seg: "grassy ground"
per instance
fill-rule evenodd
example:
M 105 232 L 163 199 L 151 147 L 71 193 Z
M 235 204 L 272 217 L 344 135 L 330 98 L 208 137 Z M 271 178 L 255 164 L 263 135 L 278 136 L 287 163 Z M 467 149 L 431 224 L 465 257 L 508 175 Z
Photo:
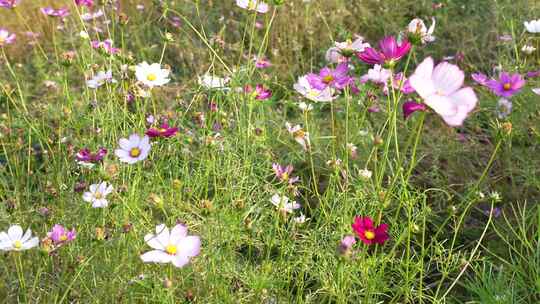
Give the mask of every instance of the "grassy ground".
M 524 43 L 538 44 L 538 38 L 524 32 L 523 21 L 540 18 L 540 5 L 535 1 L 441 1 L 439 9 L 430 1 L 289 1 L 266 14 L 257 16 L 236 6 L 233 1 L 166 1 L 144 2 L 144 10 L 137 10 L 135 1 L 123 1 L 117 13 L 108 5 L 103 6 L 110 23 L 81 21 L 74 5 L 67 1 L 72 12 L 59 31 L 59 20 L 42 16 L 35 1 L 24 0 L 16 10 L 0 10 L 1 26 L 17 33 L 17 43 L 3 48 L 0 81 L 0 231 L 17 223 L 43 238 L 55 223 L 78 230 L 76 240 L 50 253 L 41 246 L 28 251 L 0 253 L 0 297 L 8 302 L 59 303 L 359 303 L 540 303 L 540 210 L 537 203 L 540 192 L 540 141 L 539 98 L 529 88 L 540 87 L 539 79 L 531 79 L 521 93 L 513 98 L 513 113 L 503 120 L 496 116 L 497 98 L 485 89 L 475 87 L 480 103 L 461 128 L 449 128 L 434 112 L 416 113 L 408 120 L 401 119 L 401 107 L 372 88 L 355 95 L 346 94 L 331 104 L 313 103 L 313 110 L 304 114 L 296 104 L 303 99 L 291 88 L 297 77 L 325 66 L 324 54 L 329 46 L 358 32 L 374 45 L 381 36 L 401 32 L 413 17 L 435 17 L 437 42 L 412 52 L 408 74 L 428 54 L 436 59 L 463 54 L 459 64 L 471 85 L 470 72 L 481 71 L 491 74 L 495 66 L 522 74 L 539 68 L 540 51 L 526 57 L 520 50 Z M 138 256 L 149 249 L 143 238 L 162 222 L 171 227 L 179 221 L 202 240 L 201 254 L 185 267 L 143 263 Z M 154 140 L 148 160 L 128 166 L 113 155 L 120 138 L 146 131 L 148 114 L 166 118 L 181 131 L 172 138 Z M 369 246 L 357 242 L 352 253 L 343 256 L 337 249 L 341 239 L 350 233 L 354 215 L 370 216 L 389 225 L 390 240 L 383 245 Z M 143 61 L 164 63 L 172 69 L 171 83 L 152 90 L 150 98 L 135 97 L 134 103 L 126 103 L 126 95 L 139 91 L 130 67 Z M 210 91 L 197 84 L 197 77 L 207 73 L 231 77 L 231 88 L 262 83 L 273 90 L 272 98 L 261 102 L 239 91 Z M 308 220 L 301 224 L 275 210 L 269 199 L 275 192 L 295 196 Z M 115 186 L 107 208 L 95 209 L 82 199 L 82 192 L 102 180 Z M 74 155 L 82 148 L 110 150 L 103 163 L 91 169 L 78 166 Z M 111 57 L 92 49 L 78 34 L 85 29 L 93 39 L 112 38 L 122 55 Z M 296 190 L 278 181 L 272 171 L 272 163 L 292 164 L 299 179 Z M 118 82 L 93 90 L 85 86 L 85 76 L 109 68 Z M 312 148 L 306 153 L 287 131 L 284 123 L 300 124 L 310 133 Z M 262 53 L 274 64 L 267 70 L 252 69 L 251 57 Z M 29 45 L 23 31 L 42 33 L 38 44 Z M 368 67 L 356 62 L 355 76 L 363 75 Z M 361 178 L 359 169 L 373 170 L 373 178 Z M 351 156 L 347 143 L 358 146 L 358 157 Z M 382 108 L 378 114 L 367 111 L 375 102 Z M 171 18 L 180 17 L 180 27 L 171 26 Z M 76 56 L 67 61 L 65 52 L 73 50 Z M 500 41 L 501 35 L 511 35 L 512 41 Z M 263 24 L 260 30 L 254 26 L 255 19 Z M 489 211 L 499 207 L 501 214 Z

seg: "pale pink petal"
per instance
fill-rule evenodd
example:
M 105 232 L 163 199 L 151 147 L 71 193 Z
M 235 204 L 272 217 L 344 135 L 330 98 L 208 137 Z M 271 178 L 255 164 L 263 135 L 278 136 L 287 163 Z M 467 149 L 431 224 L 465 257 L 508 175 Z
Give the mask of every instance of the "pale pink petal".
M 171 262 L 172 256 L 163 251 L 159 250 L 153 250 L 143 254 L 140 256 L 142 261 L 146 263 L 150 262 L 157 263 L 166 263 Z
M 197 236 L 188 236 L 186 237 L 181 239 L 178 245 L 181 254 L 191 257 L 197 256 L 200 252 L 200 248 L 201 244 L 200 238 Z
M 187 235 L 187 227 L 179 224 L 172 228 L 172 229 L 170 233 L 170 240 L 171 244 L 178 245 L 180 241 L 186 237 Z
M 425 98 L 435 93 L 435 88 L 432 79 L 433 66 L 434 64 L 432 58 L 428 57 L 417 67 L 413 75 L 409 79 L 410 84 L 421 97 Z
M 540 95 L 540 88 L 533 88 L 532 90 L 535 94 Z
M 33 238 L 25 242 L 23 242 L 22 247 L 22 249 L 29 249 L 38 246 L 39 242 L 39 239 L 36 237 Z
M 167 244 L 164 244 L 160 243 L 156 235 L 152 234 L 149 234 L 145 235 L 144 239 L 147 244 L 154 249 L 163 250 L 165 250 L 165 246 L 167 246 Z
M 170 235 L 168 227 L 167 227 L 163 224 L 156 227 L 157 238 L 159 242 L 165 246 L 167 246 L 170 242 Z
M 424 102 L 437 113 L 442 116 L 450 116 L 455 115 L 457 111 L 457 107 L 455 106 L 454 101 L 450 98 L 446 96 L 442 96 L 435 94 L 427 97 Z
M 124 150 L 130 150 L 132 147 L 132 145 L 129 140 L 125 138 L 121 138 L 119 141 L 119 143 L 120 147 Z
M 173 265 L 179 268 L 184 266 L 189 263 L 189 257 L 185 255 L 181 254 L 176 254 L 178 255 L 173 256 L 172 261 Z
M 436 89 L 438 93 L 441 93 L 445 95 L 449 95 L 453 93 L 460 88 L 463 84 L 464 78 L 464 74 L 456 65 L 446 62 L 442 62 L 437 65 L 433 71 L 432 79 Z

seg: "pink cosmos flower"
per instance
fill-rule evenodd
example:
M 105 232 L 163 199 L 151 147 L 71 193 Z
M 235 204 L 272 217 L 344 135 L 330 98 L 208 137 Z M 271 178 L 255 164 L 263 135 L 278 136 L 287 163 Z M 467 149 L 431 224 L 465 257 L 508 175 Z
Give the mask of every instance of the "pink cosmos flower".
M 0 28 L 0 47 L 2 47 L 5 45 L 11 44 L 15 42 L 16 36 L 14 33 L 11 33 L 7 30 L 3 28 Z
M 373 221 L 370 217 L 360 217 L 356 216 L 353 224 L 351 225 L 353 230 L 364 244 L 370 245 L 375 244 L 382 244 L 390 238 L 387 232 L 388 228 L 388 225 L 384 223 L 376 227 L 374 226 Z
M 270 6 L 263 1 L 261 0 L 236 0 L 236 4 L 240 7 L 248 10 L 255 11 L 259 13 L 264 13 L 268 12 Z
M 362 83 L 366 83 L 370 81 L 376 84 L 384 85 L 386 88 L 386 85 L 392 74 L 390 70 L 384 68 L 380 65 L 376 64 L 372 67 L 374 68 L 369 69 L 367 74 L 361 76 L 360 81 Z
M 442 117 L 445 122 L 451 126 L 460 126 L 468 115 L 474 108 L 477 102 L 477 98 L 472 88 L 468 87 L 462 88 L 464 77 L 464 73 L 455 65 L 445 62 L 441 62 L 435 68 L 432 57 L 428 57 L 417 67 L 415 72 L 410 78 L 410 84 L 423 99 L 426 104 Z
M 379 43 L 380 51 L 375 49 L 371 47 L 366 48 L 364 51 L 357 54 L 358 58 L 366 63 L 371 64 L 387 64 L 391 65 L 398 61 L 410 51 L 411 45 L 407 39 L 403 39 L 400 44 L 394 36 L 389 36 L 382 39 Z
M 516 94 L 520 92 L 521 88 L 525 85 L 525 81 L 520 74 L 516 73 L 511 75 L 503 71 L 500 75 L 499 80 L 492 79 L 487 82 L 487 86 L 495 95 L 506 98 L 509 98 Z
M 357 242 L 355 237 L 352 235 L 348 235 L 344 237 L 343 238 L 340 242 L 339 251 L 341 254 L 346 255 L 350 253 L 353 246 Z
M 476 73 L 471 74 L 471 78 L 478 84 L 482 86 L 487 86 L 488 84 L 489 79 L 485 74 L 478 72 Z
M 55 224 L 52 229 L 47 235 L 49 239 L 51 239 L 54 244 L 57 245 L 62 245 L 69 242 L 73 241 L 76 237 L 76 232 L 74 228 L 70 231 L 61 225 L 57 224 Z
M 83 6 L 92 7 L 94 3 L 94 0 L 74 0 L 75 4 L 79 6 Z
M 99 148 L 97 152 L 96 153 L 92 153 L 88 148 L 83 148 L 75 156 L 78 161 L 88 163 L 96 163 L 102 161 L 104 157 L 107 153 L 107 149 L 103 148 Z
M 49 6 L 50 7 L 45 7 L 40 9 L 41 12 L 45 15 L 52 17 L 57 17 L 62 18 L 66 17 L 70 15 L 69 8 L 67 7 L 63 7 L 59 9 L 55 9 Z
M 535 78 L 540 76 L 540 70 L 536 70 L 538 71 L 531 71 L 526 73 L 526 77 L 529 78 Z
M 352 79 L 348 74 L 348 63 L 341 63 L 334 69 L 326 67 L 320 70 L 319 75 L 311 73 L 307 75 L 307 79 L 310 85 L 314 88 L 319 90 L 323 90 L 328 87 L 332 87 L 338 89 L 342 89 L 351 83 Z
M 405 119 L 406 119 L 413 113 L 417 111 L 424 111 L 426 110 L 426 106 L 423 104 L 412 101 L 408 101 L 403 103 L 403 114 Z
M 294 169 L 292 165 L 288 165 L 284 167 L 277 163 L 273 163 L 272 166 L 273 172 L 274 170 L 275 175 L 280 181 L 287 182 L 290 184 L 294 184 L 295 182 L 299 181 L 299 177 L 291 177 L 291 174 L 293 170 Z
M 247 93 L 252 93 L 254 96 L 256 100 L 264 100 L 269 99 L 272 95 L 272 91 L 269 89 L 265 88 L 263 84 L 257 84 L 254 91 L 250 85 L 248 85 L 244 88 L 244 92 Z
M 92 48 L 102 50 L 109 54 L 114 55 L 112 54 L 116 54 L 121 50 L 118 48 L 114 48 L 113 46 L 113 42 L 111 39 L 107 39 L 103 41 L 91 41 L 91 44 Z
M 401 86 L 401 92 L 406 95 L 414 93 L 415 91 L 410 84 L 410 83 L 409 79 L 403 76 L 403 73 L 399 73 L 395 75 L 392 81 L 392 86 L 396 89 L 400 89 Z M 402 85 L 402 81 L 404 81 L 403 83 Z
M 168 123 L 162 123 L 160 127 L 158 128 L 149 128 L 146 132 L 145 134 L 152 138 L 157 137 L 164 137 L 168 138 L 173 136 L 178 132 L 178 128 L 169 126 Z
M 267 59 L 263 57 L 260 58 L 256 57 L 254 59 L 255 63 L 255 67 L 261 69 L 267 68 L 271 66 L 271 62 Z
M 14 8 L 19 4 L 20 0 L 0 0 L 0 7 L 7 8 L 9 9 Z

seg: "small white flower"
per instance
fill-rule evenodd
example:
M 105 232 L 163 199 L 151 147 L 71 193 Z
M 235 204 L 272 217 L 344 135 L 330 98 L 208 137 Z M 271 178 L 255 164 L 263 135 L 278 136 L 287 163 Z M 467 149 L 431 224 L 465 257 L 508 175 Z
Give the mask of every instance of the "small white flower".
M 141 260 L 146 263 L 150 262 L 157 263 L 171 263 L 177 267 L 182 267 L 189 263 L 190 258 L 197 256 L 200 252 L 201 242 L 199 236 L 191 236 L 187 235 L 187 227 L 179 224 L 172 228 L 171 230 L 163 224 L 162 224 L 155 227 L 156 234 L 148 234 L 143 238 L 147 244 L 154 249 L 141 255 Z
M 0 232 L 0 250 L 5 251 L 20 251 L 30 249 L 39 245 L 39 237 L 33 237 L 30 228 L 23 234 L 23 229 L 18 225 L 12 225 L 7 232 Z
M 135 71 L 135 75 L 138 81 L 151 88 L 164 85 L 170 81 L 169 76 L 170 71 L 166 69 L 162 69 L 159 63 L 154 63 L 150 65 L 146 62 L 142 62 L 136 66 Z
M 80 31 L 79 35 L 81 39 L 82 39 L 86 40 L 90 38 L 89 34 L 85 31 Z
M 533 20 L 528 22 L 526 21 L 525 20 L 524 25 L 526 29 L 529 33 L 540 33 L 540 19 L 536 20 Z
M 296 217 L 293 219 L 296 223 L 301 224 L 305 223 L 305 222 L 310 219 L 308 217 L 307 219 L 305 215 L 301 213 L 300 216 Z
M 278 210 L 288 213 L 292 213 L 295 210 L 301 208 L 300 204 L 296 203 L 296 201 L 289 202 L 289 198 L 285 196 L 281 196 L 277 194 L 275 194 L 271 197 L 270 201 L 272 204 L 278 208 Z
M 435 37 L 433 35 L 434 30 L 436 23 L 436 22 L 435 18 L 432 18 L 432 24 L 429 29 L 426 26 L 422 19 L 416 18 L 409 23 L 407 30 L 410 33 L 414 35 L 419 35 L 420 38 L 423 45 L 424 44 L 429 43 L 435 41 Z
M 268 4 L 260 0 L 236 0 L 236 4 L 240 7 L 249 10 L 255 11 L 259 13 L 264 13 L 268 12 L 269 8 Z
M 122 137 L 119 141 L 120 148 L 115 150 L 115 156 L 119 157 L 120 161 L 125 163 L 132 164 L 142 160 L 146 159 L 148 155 L 151 148 L 149 137 L 145 135 L 142 139 L 138 134 L 131 134 L 128 139 Z
M 113 186 L 106 183 L 108 182 L 102 182 L 98 184 L 94 184 L 90 185 L 89 190 L 83 194 L 83 200 L 92 203 L 92 208 L 102 208 L 107 207 L 109 203 L 105 197 L 113 191 Z
M 376 65 L 371 69 L 369 69 L 367 74 L 361 77 L 361 82 L 364 82 L 371 81 L 377 84 L 386 84 L 390 78 L 392 74 L 392 72 L 388 69 L 383 68 L 381 65 Z
M 536 49 L 534 46 L 530 45 L 524 45 L 521 50 L 524 53 L 528 55 L 532 54 L 532 53 L 537 50 Z
M 367 180 L 371 179 L 372 175 L 372 171 L 371 171 L 367 169 L 360 169 L 359 171 L 359 175 L 362 179 Z
M 93 78 L 86 81 L 86 83 L 89 88 L 96 89 L 106 83 L 114 83 L 118 82 L 112 77 L 112 72 L 113 71 L 109 70 L 105 72 L 103 71 L 99 71 Z
M 216 77 L 209 74 L 206 74 L 201 77 L 199 77 L 198 81 L 199 85 L 200 85 L 208 89 L 214 89 L 229 90 L 230 88 L 226 87 L 230 79 L 228 77 L 224 78 Z
M 497 202 L 501 201 L 502 198 L 500 194 L 496 191 L 493 191 L 489 194 L 489 198 L 494 201 Z
M 304 112 L 311 111 L 313 108 L 314 107 L 310 104 L 308 104 L 304 102 L 300 102 L 299 104 L 298 102 L 298 107 Z
M 325 56 L 326 60 L 332 63 L 339 63 L 346 62 L 348 59 L 350 57 L 356 53 L 363 52 L 366 48 L 370 47 L 370 44 L 363 42 L 364 38 L 359 35 L 353 43 L 350 39 L 344 42 L 335 42 L 335 46 L 328 49 Z
M 540 88 L 534 88 L 532 89 L 533 93 L 534 93 L 538 95 L 540 95 Z
M 294 137 L 295 141 L 299 143 L 303 148 L 304 150 L 308 150 L 310 146 L 310 142 L 309 133 L 304 131 L 302 127 L 299 125 L 292 126 L 289 122 L 286 122 L 285 125 L 287 129 L 288 132 Z
M 512 103 L 510 100 L 503 98 L 501 98 L 498 102 L 497 112 L 499 119 L 503 119 L 507 117 L 511 114 L 512 110 Z
M 319 90 L 311 86 L 306 76 L 301 76 L 298 80 L 294 85 L 295 90 L 306 98 L 313 101 L 320 102 L 328 102 L 332 101 L 338 97 L 334 95 L 334 89 L 329 86 L 323 90 Z

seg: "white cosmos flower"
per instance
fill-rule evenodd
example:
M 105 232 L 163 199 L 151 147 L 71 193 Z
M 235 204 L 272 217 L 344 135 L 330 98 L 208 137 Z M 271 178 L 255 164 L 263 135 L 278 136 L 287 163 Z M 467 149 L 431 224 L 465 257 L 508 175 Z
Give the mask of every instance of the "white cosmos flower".
M 304 150 L 308 150 L 310 146 L 310 142 L 309 133 L 304 131 L 302 127 L 299 125 L 292 126 L 289 122 L 286 122 L 285 125 L 287 129 L 287 130 L 294 138 L 303 148 Z
M 526 29 L 529 33 L 540 33 L 540 19 L 536 20 L 533 20 L 528 22 L 526 21 L 525 20 L 524 25 Z
M 293 219 L 296 223 L 301 224 L 305 223 L 305 222 L 310 219 L 309 218 L 305 218 L 307 217 L 302 213 L 301 212 L 300 216 L 296 217 Z
M 360 80 L 363 82 L 372 81 L 373 83 L 380 84 L 386 84 L 390 78 L 392 74 L 392 72 L 388 69 L 383 68 L 381 65 L 376 64 L 373 68 L 369 69 L 367 74 L 363 75 Z
M 161 86 L 169 82 L 171 80 L 168 78 L 170 71 L 166 69 L 162 69 L 159 63 L 154 63 L 150 65 L 146 62 L 142 62 L 136 66 L 135 71 L 135 75 L 138 81 L 151 88 L 157 86 Z
M 0 250 L 5 251 L 20 251 L 29 249 L 35 247 L 39 244 L 39 237 L 33 237 L 30 228 L 23 234 L 23 229 L 18 225 L 12 225 L 7 232 L 0 232 Z
M 299 93 L 308 99 L 313 101 L 320 102 L 328 102 L 332 101 L 338 97 L 334 95 L 334 89 L 328 86 L 323 90 L 319 90 L 311 86 L 308 80 L 307 81 L 307 76 L 301 76 L 298 80 L 294 85 L 294 89 Z
M 122 137 L 119 141 L 120 148 L 115 150 L 115 154 L 121 162 L 124 162 L 129 164 L 133 164 L 139 161 L 146 159 L 148 155 L 151 148 L 149 136 L 140 137 L 138 134 L 131 134 L 128 139 Z
M 435 41 L 435 36 L 433 36 L 434 29 L 436 24 L 436 22 L 435 18 L 432 18 L 432 23 L 429 29 L 426 26 L 422 19 L 416 18 L 409 23 L 407 31 L 410 33 L 414 35 L 418 35 L 420 37 L 422 44 L 430 43 L 431 42 Z
M 348 58 L 352 56 L 356 53 L 363 52 L 366 48 L 370 47 L 370 44 L 363 41 L 364 37 L 358 36 L 354 41 L 348 40 L 344 42 L 335 42 L 335 46 L 328 49 L 325 56 L 326 60 L 333 63 L 338 63 L 347 62 Z
M 314 107 L 310 104 L 308 104 L 304 102 L 300 102 L 299 104 L 298 102 L 298 106 L 303 112 L 307 112 L 312 110 L 313 108 Z
M 279 194 L 275 194 L 271 197 L 270 201 L 272 204 L 278 208 L 278 210 L 288 213 L 292 213 L 295 210 L 300 208 L 301 206 L 300 204 L 296 203 L 296 201 L 289 202 L 289 198 L 285 196 L 280 196 Z
M 269 5 L 264 2 L 260 0 L 236 0 L 236 3 L 239 7 L 250 10 L 253 10 L 259 13 L 264 13 L 268 12 L 269 8 Z
M 372 171 L 371 171 L 367 169 L 360 169 L 359 172 L 360 177 L 365 180 L 369 180 L 372 176 Z
M 93 78 L 86 81 L 86 83 L 89 88 L 96 89 L 106 83 L 114 83 L 118 82 L 112 77 L 112 72 L 113 71 L 110 70 L 106 71 L 99 71 Z
M 521 50 L 524 53 L 528 55 L 532 54 L 532 53 L 537 50 L 536 49 L 534 46 L 530 45 L 524 45 Z
M 497 112 L 499 119 L 503 119 L 507 117 L 511 114 L 512 110 L 512 102 L 509 100 L 505 98 L 501 98 L 498 102 L 497 107 Z
M 165 263 L 171 263 L 177 267 L 182 267 L 189 263 L 190 258 L 197 256 L 200 252 L 201 241 L 198 236 L 187 236 L 187 226 L 178 224 L 170 230 L 163 224 L 156 226 L 156 234 L 148 234 L 143 238 L 147 244 L 154 249 L 141 255 L 142 262 Z
M 540 95 L 540 88 L 534 88 L 532 89 L 533 93 L 534 93 L 538 95 Z
M 89 190 L 83 194 L 83 200 L 92 203 L 92 208 L 102 208 L 107 207 L 109 203 L 105 197 L 113 191 L 113 186 L 106 183 L 108 182 L 102 182 L 98 184 L 93 184 L 89 186 Z
M 208 89 L 215 89 L 228 90 L 231 89 L 227 87 L 227 83 L 228 83 L 230 79 L 228 77 L 224 78 L 216 77 L 209 74 L 206 74 L 201 77 L 198 78 L 198 84 Z

